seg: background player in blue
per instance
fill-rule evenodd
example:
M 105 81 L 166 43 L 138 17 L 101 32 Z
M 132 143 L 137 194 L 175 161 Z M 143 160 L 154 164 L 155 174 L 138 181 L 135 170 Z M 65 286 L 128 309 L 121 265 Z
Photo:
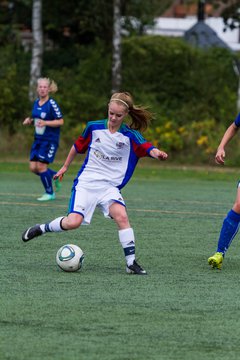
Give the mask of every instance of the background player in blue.
M 33 124 L 35 127 L 35 133 L 30 155 L 30 170 L 34 173 L 39 176 L 46 192 L 36 200 L 43 201 L 55 200 L 55 193 L 54 193 L 52 180 L 56 172 L 49 168 L 48 165 L 53 162 L 58 148 L 60 135 L 60 128 L 64 122 L 61 111 L 56 101 L 49 96 L 49 93 L 55 93 L 58 89 L 56 83 L 48 78 L 39 78 L 37 84 L 37 89 L 38 97 L 33 104 L 32 117 L 28 117 L 23 121 L 23 125 L 29 125 Z M 56 191 L 60 190 L 61 185 L 58 179 L 55 181 Z
M 62 177 L 77 154 L 87 152 L 86 158 L 73 183 L 72 194 L 69 205 L 68 215 L 59 217 L 50 222 L 28 228 L 22 235 L 22 241 L 28 241 L 47 232 L 59 232 L 78 228 L 82 224 L 90 224 L 95 208 L 99 207 L 105 217 L 111 218 L 117 223 L 119 240 L 125 255 L 127 273 L 145 275 L 146 271 L 135 261 L 135 241 L 134 232 L 130 225 L 124 200 L 120 191 L 130 179 L 140 157 L 149 156 L 153 158 L 165 160 L 168 156 L 165 152 L 158 149 L 145 139 L 138 130 L 144 130 L 148 125 L 153 115 L 143 107 L 135 106 L 131 95 L 125 92 L 113 94 L 108 105 L 108 119 L 93 121 L 88 123 L 83 133 L 72 146 L 63 166 L 54 177 Z M 131 121 L 129 126 L 123 123 L 125 117 Z
M 239 229 L 240 219 L 240 182 L 238 182 L 236 199 L 232 208 L 228 213 L 226 217 L 223 222 L 217 246 L 216 253 L 212 256 L 208 258 L 208 263 L 212 268 L 221 269 L 224 257 L 233 239 L 237 233 Z M 240 125 L 240 115 L 239 113 L 234 122 L 229 126 L 224 135 L 220 143 L 216 153 L 215 160 L 217 164 L 224 165 L 225 159 L 225 148 L 231 139 L 235 136 L 239 129 Z

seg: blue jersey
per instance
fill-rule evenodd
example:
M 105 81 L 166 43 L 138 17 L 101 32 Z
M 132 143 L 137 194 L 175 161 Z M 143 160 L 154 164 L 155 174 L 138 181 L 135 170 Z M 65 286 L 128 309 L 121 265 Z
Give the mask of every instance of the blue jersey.
M 234 122 L 237 127 L 240 127 L 240 113 L 239 113 L 236 118 Z
M 63 117 L 60 109 L 58 104 L 57 103 L 54 99 L 50 98 L 41 106 L 39 104 L 39 99 L 40 98 L 36 99 L 33 105 L 32 113 L 32 117 L 34 121 L 35 125 L 36 123 L 38 119 L 50 121 L 53 120 L 60 119 Z M 35 126 L 35 139 L 38 140 L 49 141 L 53 142 L 57 144 L 59 143 L 60 131 L 60 127 L 51 127 L 47 126 L 45 127 L 39 128 Z

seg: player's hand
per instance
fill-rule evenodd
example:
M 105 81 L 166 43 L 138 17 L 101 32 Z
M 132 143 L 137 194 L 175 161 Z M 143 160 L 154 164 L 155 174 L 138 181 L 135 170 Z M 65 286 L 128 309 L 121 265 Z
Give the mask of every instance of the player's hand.
M 23 124 L 24 125 L 30 125 L 32 122 L 32 118 L 28 117 L 24 119 Z
M 36 124 L 38 127 L 42 127 L 46 126 L 46 122 L 44 120 L 40 119 L 39 118 Z
M 63 177 L 65 173 L 67 170 L 67 169 L 64 165 L 53 177 L 54 180 L 59 179 L 59 181 L 62 181 L 63 179 Z
M 162 151 L 160 151 L 160 155 L 159 153 L 158 158 L 161 160 L 166 160 L 168 158 L 168 154 L 166 152 Z
M 154 158 L 161 160 L 166 160 L 168 158 L 168 154 L 167 153 L 156 148 L 155 148 L 150 151 L 150 155 Z
M 62 174 L 58 175 L 58 173 L 54 175 L 53 178 L 54 180 L 58 180 L 57 179 L 61 182 L 63 179 L 64 174 Z
M 215 157 L 215 161 L 217 164 L 224 165 L 225 159 L 225 153 L 224 149 L 220 148 L 221 149 L 218 149 L 216 154 Z

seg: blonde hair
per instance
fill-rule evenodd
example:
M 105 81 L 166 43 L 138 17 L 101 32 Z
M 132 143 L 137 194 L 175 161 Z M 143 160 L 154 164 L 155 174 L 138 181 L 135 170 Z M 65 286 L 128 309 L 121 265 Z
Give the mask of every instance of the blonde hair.
M 49 89 L 49 93 L 56 93 L 58 91 L 58 87 L 54 80 L 50 79 L 51 78 L 41 77 L 43 78 L 39 78 L 37 81 L 37 84 L 38 86 L 41 81 L 46 81 L 48 84 Z
M 129 126 L 133 129 L 142 131 L 146 130 L 150 123 L 153 117 L 153 113 L 152 113 L 144 107 L 139 105 L 134 105 L 133 98 L 131 94 L 127 92 L 118 92 L 113 94 L 109 102 L 114 101 L 118 102 L 122 104 L 127 108 L 129 116 L 131 117 L 131 122 Z

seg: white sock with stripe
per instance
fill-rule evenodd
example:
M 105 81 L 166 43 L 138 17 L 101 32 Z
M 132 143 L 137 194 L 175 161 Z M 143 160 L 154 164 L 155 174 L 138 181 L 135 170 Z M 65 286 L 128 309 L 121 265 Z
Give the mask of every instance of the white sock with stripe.
M 128 228 L 128 229 L 119 230 L 119 240 L 123 248 L 126 260 L 128 266 L 132 265 L 134 260 L 135 260 L 135 240 L 134 233 L 132 228 Z
M 63 216 L 61 217 L 59 217 L 49 223 L 39 225 L 43 233 L 48 232 L 60 232 L 65 231 L 61 226 L 62 219 L 64 218 Z

